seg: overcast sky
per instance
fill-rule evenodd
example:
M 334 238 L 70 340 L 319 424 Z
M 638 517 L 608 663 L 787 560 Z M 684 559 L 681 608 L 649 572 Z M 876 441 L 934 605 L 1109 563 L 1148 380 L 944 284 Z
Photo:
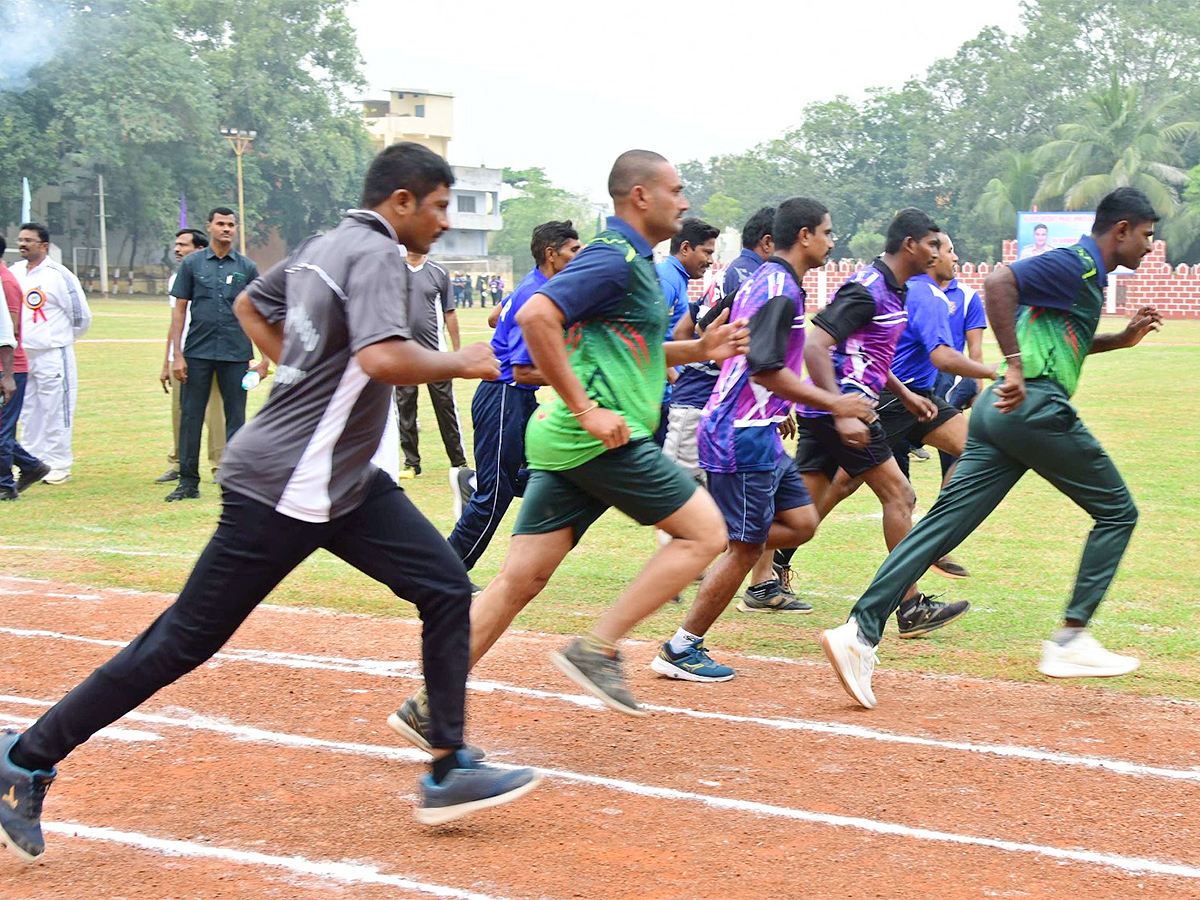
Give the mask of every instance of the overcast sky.
M 676 162 L 743 150 L 796 126 L 805 103 L 830 99 L 839 91 L 858 97 L 871 86 L 898 87 L 992 23 L 1011 31 L 1018 26 L 1019 0 L 970 0 L 904 4 L 870 0 L 741 5 L 703 0 L 625 2 L 535 3 L 525 0 L 457 0 L 451 3 L 398 3 L 393 0 L 355 0 L 351 8 L 371 92 L 407 88 L 455 94 L 455 137 L 449 150 L 452 164 L 515 167 L 542 166 L 557 184 L 600 199 L 611 162 L 619 152 L 635 147 L 657 150 Z

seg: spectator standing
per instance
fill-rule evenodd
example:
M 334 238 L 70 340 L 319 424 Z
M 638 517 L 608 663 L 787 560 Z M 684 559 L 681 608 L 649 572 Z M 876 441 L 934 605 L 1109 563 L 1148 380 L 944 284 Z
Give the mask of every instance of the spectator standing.
M 239 224 L 231 208 L 217 207 L 207 215 L 208 247 L 184 258 L 170 292 L 177 300 L 173 313 L 171 332 L 173 351 L 172 373 L 181 383 L 181 411 L 178 449 L 180 469 L 179 485 L 165 498 L 167 502 L 199 498 L 199 446 L 205 412 L 214 379 L 224 402 L 226 440 L 232 438 L 245 422 L 246 392 L 240 385 L 247 372 L 254 347 L 234 314 L 233 301 L 259 274 L 255 263 L 232 248 Z M 267 372 L 265 359 L 256 368 L 261 378 Z M 184 322 L 189 322 L 184 342 Z
M 49 258 L 49 230 L 44 224 L 29 222 L 21 225 L 17 244 L 22 258 L 12 269 L 23 291 L 22 344 L 28 359 L 28 374 L 22 412 L 24 447 L 32 463 L 41 462 L 28 472 L 23 468 L 18 490 L 40 480 L 50 484 L 61 484 L 70 480 L 73 460 L 71 444 L 72 427 L 77 395 L 77 376 L 73 342 L 87 332 L 91 323 L 91 312 L 77 277 L 69 269 Z
M 497 275 L 493 275 L 489 283 L 489 288 L 493 306 L 498 306 L 502 300 L 504 288 L 503 280 Z

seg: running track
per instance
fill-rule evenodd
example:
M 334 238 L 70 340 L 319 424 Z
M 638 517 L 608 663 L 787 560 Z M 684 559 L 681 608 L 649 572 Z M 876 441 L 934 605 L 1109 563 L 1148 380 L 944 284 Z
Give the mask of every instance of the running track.
M 469 700 L 469 738 L 488 748 L 497 764 L 535 764 L 548 774 L 542 788 L 522 801 L 434 831 L 415 825 L 410 812 L 423 757 L 390 732 L 383 721 L 419 679 L 417 623 L 264 606 L 218 657 L 85 746 L 67 761 L 46 802 L 48 853 L 40 866 L 0 857 L 0 898 L 615 898 L 1059 898 L 1200 897 L 1200 706 L 1061 685 L 1012 684 L 883 672 L 876 678 L 881 707 L 869 712 L 853 707 L 822 665 L 721 655 L 735 664 L 740 676 L 726 685 L 693 685 L 659 679 L 647 669 L 653 645 L 628 646 L 632 687 L 653 715 L 637 721 L 602 709 L 559 675 L 546 656 L 563 638 L 526 633 L 509 634 L 475 673 Z M 143 628 L 170 599 L 165 595 L 77 587 L 0 577 L 5 614 L 0 632 L 0 723 L 21 726 Z

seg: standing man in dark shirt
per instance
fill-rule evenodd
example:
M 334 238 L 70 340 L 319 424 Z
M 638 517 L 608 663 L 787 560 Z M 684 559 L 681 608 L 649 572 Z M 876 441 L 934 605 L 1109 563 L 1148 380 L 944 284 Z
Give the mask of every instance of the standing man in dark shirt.
M 413 341 L 403 298 L 408 274 L 396 244 L 424 253 L 449 226 L 447 211 L 454 174 L 442 158 L 415 143 L 399 143 L 380 152 L 367 171 L 361 209 L 351 210 L 333 231 L 310 239 L 237 298 L 237 316 L 279 369 L 263 411 L 227 447 L 222 467 L 223 510 L 217 529 L 175 602 L 141 635 L 79 685 L 21 735 L 7 730 L 0 738 L 0 822 L 0 841 L 21 859 L 34 860 L 45 852 L 40 820 L 42 803 L 58 764 L 83 742 L 213 656 L 282 578 L 320 547 L 328 550 L 417 605 L 422 621 L 422 656 L 430 709 L 433 772 L 420 778 L 417 821 L 434 825 L 520 797 L 540 780 L 532 769 L 503 770 L 483 765 L 464 746 L 462 736 L 469 641 L 469 580 L 455 553 L 393 480 L 369 462 L 381 439 L 394 385 L 456 377 L 497 378 L 499 368 L 488 344 L 476 343 L 457 353 L 433 353 Z M 122 774 L 115 770 L 105 777 L 113 791 Z M 220 802 L 237 803 L 232 793 Z
M 447 351 L 446 334 L 454 351 L 460 348 L 459 327 L 448 274 L 444 268 L 428 260 L 424 255 L 411 252 L 407 256 L 408 278 L 408 317 L 414 340 L 430 351 Z M 466 466 L 466 459 L 459 418 L 451 380 L 428 383 L 427 387 L 449 463 L 451 488 L 458 492 L 459 471 L 465 471 L 467 479 L 473 474 Z M 405 467 L 415 475 L 421 474 L 417 417 L 418 385 L 405 385 L 396 388 L 396 399 L 401 446 L 405 457 Z
M 997 269 L 985 282 L 987 316 L 1006 362 L 1002 378 L 982 393 L 970 419 L 968 442 L 953 475 L 929 512 L 891 552 L 843 626 L 823 632 L 821 644 L 843 687 L 860 705 L 872 709 L 877 703 L 870 684 L 886 619 L 933 562 L 948 553 L 978 528 L 1030 468 L 1092 516 L 1095 524 L 1087 540 L 1062 626 L 1043 642 L 1039 672 L 1052 678 L 1121 676 L 1138 668 L 1139 660 L 1107 651 L 1086 628 L 1114 577 L 1139 515 L 1129 491 L 1108 454 L 1081 421 L 1070 401 L 1088 355 L 1135 346 L 1163 321 L 1154 306 L 1139 308 L 1121 333 L 1096 334 L 1103 308 L 1108 274 L 1120 264 L 1135 270 L 1149 250 L 1159 216 L 1143 191 L 1123 186 L 1099 202 L 1091 233 L 1069 247 L 1057 248 Z M 1035 511 L 1036 527 L 1045 523 L 1045 511 Z
M 254 349 L 233 311 L 233 301 L 259 274 L 255 263 L 232 248 L 239 224 L 232 210 L 219 206 L 209 213 L 206 226 L 210 237 L 210 246 L 184 257 L 170 293 L 177 299 L 172 318 L 171 339 L 173 350 L 172 374 L 181 383 L 179 445 L 180 484 L 165 498 L 167 502 L 199 498 L 199 452 L 203 422 L 214 378 L 223 399 L 227 442 L 245 423 L 246 393 L 242 386 Z M 260 376 L 267 374 L 265 359 L 256 366 Z M 181 337 L 190 311 L 186 343 Z

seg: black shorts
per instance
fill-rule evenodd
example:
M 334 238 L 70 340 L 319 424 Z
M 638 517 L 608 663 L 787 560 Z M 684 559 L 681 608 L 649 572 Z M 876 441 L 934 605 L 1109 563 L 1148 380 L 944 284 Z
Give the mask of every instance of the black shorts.
M 881 392 L 876 410 L 890 446 L 894 448 L 904 440 L 913 446 L 922 446 L 926 436 L 956 415 L 961 414 L 960 410 L 932 391 L 913 390 L 919 395 L 931 400 L 937 404 L 939 413 L 929 422 L 922 422 L 893 394 L 886 390 Z
M 824 415 L 816 417 L 797 416 L 798 431 L 795 464 L 800 473 L 822 472 L 831 482 L 839 468 L 845 469 L 848 474 L 855 477 L 886 462 L 893 454 L 884 429 L 878 420 L 868 426 L 870 433 L 869 443 L 865 446 L 853 447 L 844 444 L 836 429 L 832 415 Z

